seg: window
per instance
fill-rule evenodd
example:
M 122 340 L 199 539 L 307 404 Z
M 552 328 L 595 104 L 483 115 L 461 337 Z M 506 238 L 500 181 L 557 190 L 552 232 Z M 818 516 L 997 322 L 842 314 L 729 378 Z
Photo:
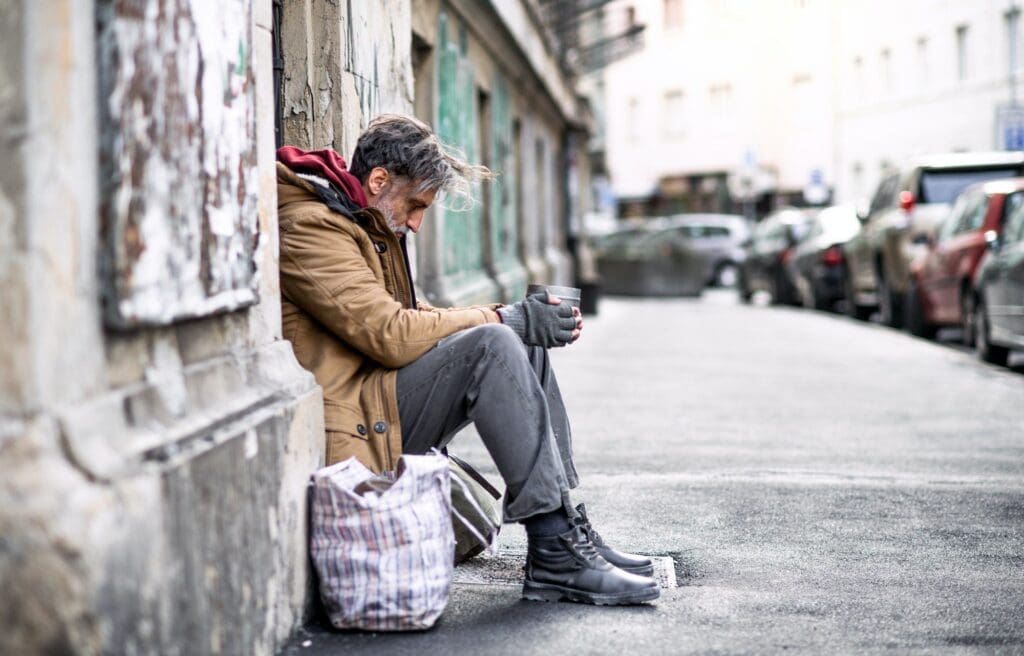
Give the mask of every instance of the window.
M 970 169 L 937 169 L 923 170 L 921 178 L 917 203 L 952 203 L 957 196 L 967 187 L 975 183 L 1014 177 L 1020 174 L 1019 167 L 1006 166 Z
M 964 217 L 964 213 L 970 203 L 970 198 L 966 195 L 961 195 L 953 205 L 953 208 L 939 226 L 939 229 L 935 231 L 935 237 L 938 242 L 944 242 L 956 232 L 956 227 Z
M 891 91 L 892 85 L 891 50 L 887 48 L 881 50 L 880 57 L 880 63 L 882 84 L 885 91 Z
M 865 83 L 863 69 L 863 60 L 861 56 L 856 56 L 853 60 L 853 74 L 855 90 L 856 94 L 859 99 L 863 98 L 865 87 Z
M 663 0 L 664 23 L 665 29 L 674 29 L 682 27 L 683 23 L 684 0 Z
M 956 42 L 957 72 L 958 80 L 963 81 L 967 79 L 969 74 L 968 47 L 968 26 L 961 25 L 956 28 Z
M 682 91 L 678 90 L 674 90 L 666 93 L 663 99 L 663 131 L 666 137 L 677 137 L 683 134 L 685 125 L 684 114 L 684 95 Z
M 709 93 L 710 103 L 713 111 L 720 115 L 727 113 L 731 110 L 732 100 L 732 85 L 725 83 L 712 85 L 709 88 Z
M 1002 234 L 1002 239 L 1006 244 L 1024 241 L 1024 193 L 1019 192 L 1010 196 L 1006 201 L 1005 215 L 1006 217 L 1003 227 Z
M 917 39 L 916 46 L 917 70 L 917 79 L 919 88 L 924 89 L 928 87 L 929 73 L 928 41 L 927 37 L 922 36 Z
M 978 192 L 972 200 L 973 201 L 964 215 L 963 220 L 958 224 L 957 233 L 962 233 L 976 231 L 982 226 L 987 209 L 987 196 Z
M 888 207 L 894 203 L 899 180 L 898 175 L 893 174 L 884 179 L 879 185 L 873 198 L 869 210 L 872 214 L 881 209 Z
M 1008 72 L 1011 77 L 1015 77 L 1019 69 L 1019 56 L 1018 41 L 1020 37 L 1019 32 L 1019 21 L 1020 11 L 1018 7 L 1013 7 L 1004 14 L 1004 19 L 1006 31 L 1007 45 L 1007 50 Z

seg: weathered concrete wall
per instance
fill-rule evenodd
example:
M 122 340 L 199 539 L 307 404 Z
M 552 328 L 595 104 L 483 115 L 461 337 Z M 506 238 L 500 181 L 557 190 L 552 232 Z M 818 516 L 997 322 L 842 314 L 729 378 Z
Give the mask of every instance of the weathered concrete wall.
M 306 545 L 305 481 L 323 459 L 323 419 L 319 389 L 281 340 L 276 255 L 276 190 L 273 163 L 273 91 L 271 87 L 270 0 L 254 0 L 243 18 L 250 23 L 253 51 L 247 75 L 253 84 L 254 134 L 224 147 L 222 156 L 250 152 L 255 159 L 253 206 L 227 216 L 234 222 L 257 221 L 260 242 L 251 244 L 259 303 L 245 310 L 161 327 L 110 332 L 104 328 L 101 307 L 101 207 L 98 118 L 99 94 L 96 18 L 110 0 L 22 0 L 5 2 L 0 19 L 0 239 L 0 337 L 5 346 L 0 357 L 0 537 L 0 618 L 0 653 L 269 653 L 301 619 L 310 592 Z M 160 131 L 126 137 L 159 149 Z M 158 224 L 171 216 L 161 209 L 148 218 Z M 178 9 L 198 5 L 180 0 Z
M 351 153 L 362 130 L 374 116 L 383 113 L 411 113 L 413 98 L 412 64 L 410 51 L 411 17 L 409 0 L 346 3 L 327 0 L 292 0 L 283 4 L 282 39 L 285 68 L 283 79 L 283 111 L 284 143 L 308 149 L 333 148 L 347 158 Z

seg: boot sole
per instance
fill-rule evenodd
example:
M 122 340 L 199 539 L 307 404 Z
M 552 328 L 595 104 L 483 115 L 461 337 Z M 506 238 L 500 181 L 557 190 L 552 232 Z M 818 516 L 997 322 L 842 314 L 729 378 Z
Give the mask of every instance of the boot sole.
M 621 593 L 593 593 L 566 587 L 529 581 L 525 581 L 522 594 L 523 598 L 530 601 L 557 602 L 563 600 L 596 605 L 632 605 L 654 600 L 660 597 L 660 590 L 657 586 Z

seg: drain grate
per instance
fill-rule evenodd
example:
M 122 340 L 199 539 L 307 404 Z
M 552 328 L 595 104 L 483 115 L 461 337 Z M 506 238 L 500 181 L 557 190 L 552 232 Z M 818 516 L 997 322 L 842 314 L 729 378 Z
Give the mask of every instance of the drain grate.
M 523 567 L 525 560 L 525 551 L 502 551 L 494 555 L 482 554 L 455 568 L 453 576 L 453 584 L 521 586 L 523 581 Z M 668 556 L 651 556 L 654 566 L 654 578 L 662 588 L 677 588 L 674 560 Z

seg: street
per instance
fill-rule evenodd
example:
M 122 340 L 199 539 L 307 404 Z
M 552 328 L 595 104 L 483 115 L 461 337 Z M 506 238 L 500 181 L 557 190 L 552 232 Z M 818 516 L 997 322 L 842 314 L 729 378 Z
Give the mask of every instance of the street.
M 596 529 L 617 548 L 673 558 L 676 584 L 649 606 L 611 608 L 520 601 L 519 585 L 500 578 L 473 582 L 458 568 L 449 607 L 434 630 L 419 634 L 340 633 L 314 625 L 290 640 L 283 654 L 630 654 L 914 651 L 1019 653 L 1024 650 L 1024 371 L 983 365 L 971 353 L 836 315 L 739 303 L 731 291 L 715 291 L 698 300 L 602 299 L 599 316 L 587 318 L 581 341 L 553 355 L 574 428 L 578 469 L 583 480 L 573 499 L 585 502 Z M 500 481 L 475 435 L 460 435 L 450 449 Z M 520 564 L 526 538 L 519 526 L 505 526 L 497 559 Z

